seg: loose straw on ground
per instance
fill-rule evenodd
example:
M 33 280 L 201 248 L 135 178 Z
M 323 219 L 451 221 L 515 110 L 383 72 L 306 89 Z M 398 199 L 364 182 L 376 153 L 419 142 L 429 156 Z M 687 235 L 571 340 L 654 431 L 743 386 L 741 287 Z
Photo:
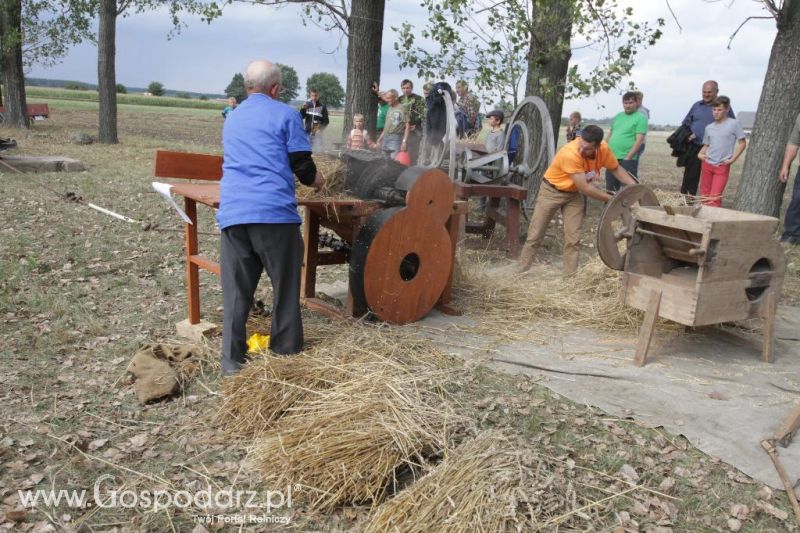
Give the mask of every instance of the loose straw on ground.
M 306 400 L 312 401 L 320 397 L 325 390 L 379 368 L 384 369 L 394 364 L 399 368 L 416 368 L 424 375 L 451 365 L 451 359 L 433 347 L 431 342 L 415 338 L 401 330 L 380 325 L 355 325 L 342 322 L 319 324 L 308 334 L 309 348 L 302 353 L 291 357 L 278 357 L 266 354 L 257 355 L 236 375 L 223 382 L 223 399 L 216 415 L 216 424 L 232 438 L 252 438 L 267 430 L 297 402 Z
M 417 472 L 426 459 L 443 453 L 457 430 L 467 424 L 450 407 L 422 386 L 429 378 L 424 368 L 414 368 L 413 372 L 402 364 L 386 360 L 376 364 L 366 366 L 348 381 L 318 392 L 293 406 L 255 446 L 251 456 L 267 482 L 275 486 L 290 484 L 302 486 L 297 497 L 306 500 L 311 508 L 325 512 L 345 504 L 377 504 L 399 487 L 401 474 Z
M 513 442 L 502 432 L 489 430 L 453 449 L 433 471 L 374 511 L 365 532 L 403 531 L 408 533 L 439 532 L 465 533 L 476 531 L 535 531 L 549 521 L 564 517 L 564 522 L 572 522 L 564 515 L 575 508 L 576 495 L 570 477 L 563 466 L 549 463 L 531 452 L 520 442 Z M 585 520 L 588 516 L 580 512 L 580 519 Z M 571 525 L 586 526 L 586 521 Z
M 592 327 L 607 330 L 635 330 L 641 323 L 640 312 L 624 304 L 621 297 L 621 273 L 610 269 L 597 258 L 591 258 L 574 275 L 566 276 L 555 267 L 536 266 L 532 271 L 524 275 L 514 273 L 513 266 L 491 269 L 484 265 L 460 262 L 459 276 L 455 285 L 457 292 L 457 305 L 468 314 L 483 317 L 482 324 L 497 333 L 507 333 L 512 336 L 535 320 L 551 320 L 560 324 Z

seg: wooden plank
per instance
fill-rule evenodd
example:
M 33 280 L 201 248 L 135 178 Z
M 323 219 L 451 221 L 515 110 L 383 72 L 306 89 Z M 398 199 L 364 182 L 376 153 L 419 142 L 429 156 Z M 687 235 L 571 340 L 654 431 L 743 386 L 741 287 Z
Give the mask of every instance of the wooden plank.
M 774 289 L 768 291 L 764 298 L 765 299 L 762 310 L 763 320 L 763 341 L 762 358 L 764 362 L 772 362 L 774 347 L 774 330 L 776 310 L 776 294 Z
M 223 157 L 214 155 L 159 150 L 156 154 L 154 176 L 161 178 L 191 179 L 213 181 L 219 181 L 222 177 L 222 171 Z
M 630 273 L 626 273 L 625 279 L 625 303 L 637 309 L 644 311 L 648 309 L 651 298 L 651 292 L 658 291 L 662 293 L 659 311 L 660 317 L 688 326 L 694 326 L 697 306 L 697 293 L 693 288 L 677 286 L 659 278 Z
M 315 290 L 316 274 L 319 240 L 319 219 L 316 213 L 309 206 L 305 206 L 305 222 L 303 226 L 303 239 L 305 245 L 301 275 L 301 288 L 300 295 L 304 298 L 314 298 L 316 294 Z
M 474 196 L 482 196 L 498 198 L 513 198 L 523 201 L 527 198 L 527 189 L 513 184 L 507 185 L 469 184 L 457 181 L 455 184 L 456 198 L 465 199 Z
M 783 447 L 787 447 L 791 442 L 795 434 L 800 427 L 800 405 L 798 405 L 789 413 L 773 434 L 773 439 L 775 443 Z
M 456 261 L 456 250 L 463 221 L 467 217 L 462 213 L 460 214 L 452 213 L 445 226 L 449 236 L 451 245 L 450 252 L 452 260 L 449 275 L 445 287 L 438 300 L 437 304 L 444 314 L 456 315 L 460 316 L 460 313 L 448 305 L 452 298 L 452 284 Z
M 203 269 L 219 276 L 221 272 L 219 263 L 210 260 L 202 256 L 198 255 L 189 255 L 189 261 L 194 264 Z
M 508 210 L 505 222 L 506 230 L 507 257 L 514 259 L 518 258 L 521 249 L 520 240 L 520 229 L 521 201 L 514 199 L 508 199 Z
M 187 197 L 185 200 L 185 212 L 192 222 L 185 224 L 186 269 L 187 280 L 187 292 L 188 318 L 190 324 L 196 324 L 200 322 L 199 271 L 197 264 L 193 263 L 191 257 L 197 255 L 198 250 L 196 202 L 192 199 Z
M 189 198 L 191 198 L 197 202 L 211 207 L 218 208 L 220 203 L 220 188 L 219 184 L 211 184 L 177 183 L 172 185 L 172 193 Z
M 659 291 L 653 291 L 650 296 L 650 300 L 639 335 L 634 361 L 634 366 L 641 367 L 646 364 L 647 356 L 656 320 L 659 314 L 659 309 L 662 293 Z
M 310 310 L 315 311 L 334 319 L 343 319 L 348 318 L 340 309 L 333 305 L 318 298 L 301 298 L 301 303 Z
M 349 255 L 347 253 L 340 251 L 319 251 L 317 255 L 317 266 L 325 265 L 342 264 L 348 263 L 349 259 Z

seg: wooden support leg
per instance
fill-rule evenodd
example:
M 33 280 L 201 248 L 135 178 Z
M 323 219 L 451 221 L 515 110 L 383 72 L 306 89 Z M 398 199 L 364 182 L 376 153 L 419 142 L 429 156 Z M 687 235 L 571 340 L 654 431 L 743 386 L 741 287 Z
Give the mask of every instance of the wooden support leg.
M 187 197 L 185 200 L 185 212 L 192 222 L 185 224 L 185 237 L 187 280 L 188 319 L 190 324 L 198 324 L 200 320 L 199 272 L 198 266 L 191 261 L 191 257 L 198 254 L 197 221 L 196 201 Z
M 301 298 L 313 298 L 317 295 L 315 288 L 317 263 L 319 243 L 319 217 L 306 205 L 303 233 L 305 247 L 301 275 Z
M 489 239 L 493 234 L 496 224 L 496 217 L 500 202 L 500 197 L 488 197 L 486 203 L 484 224 L 482 230 L 482 237 L 485 239 Z
M 520 250 L 520 201 L 513 198 L 508 198 L 508 210 L 506 220 L 506 225 L 507 257 L 514 259 L 519 258 Z
M 646 364 L 647 356 L 656 320 L 658 317 L 661 297 L 662 295 L 661 290 L 652 291 L 643 323 L 640 330 L 634 362 L 634 366 L 641 367 Z
M 460 231 L 466 215 L 452 214 L 445 225 L 450 237 L 452 263 L 448 280 L 436 306 L 442 313 L 449 315 L 461 315 L 461 312 L 448 304 L 452 299 L 452 283 L 456 260 L 456 251 L 457 243 L 460 237 Z
M 765 297 L 764 307 L 762 312 L 763 322 L 763 342 L 762 357 L 763 361 L 768 363 L 772 362 L 774 349 L 774 335 L 775 317 L 777 309 L 775 290 L 769 290 Z

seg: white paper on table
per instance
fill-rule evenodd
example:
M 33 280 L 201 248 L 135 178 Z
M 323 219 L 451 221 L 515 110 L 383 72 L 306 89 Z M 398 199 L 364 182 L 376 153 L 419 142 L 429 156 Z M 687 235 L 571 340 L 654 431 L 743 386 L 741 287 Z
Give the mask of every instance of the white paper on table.
M 171 195 L 171 191 L 172 185 L 166 183 L 158 182 L 152 182 L 152 185 L 156 192 L 162 195 L 168 202 L 177 212 L 184 221 L 192 225 L 192 222 L 188 216 L 177 204 L 173 199 Z

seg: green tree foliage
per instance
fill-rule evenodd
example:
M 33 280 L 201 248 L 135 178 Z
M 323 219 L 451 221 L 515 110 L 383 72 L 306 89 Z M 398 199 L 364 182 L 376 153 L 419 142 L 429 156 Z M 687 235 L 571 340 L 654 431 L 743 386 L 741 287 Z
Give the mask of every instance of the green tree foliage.
M 209 97 L 207 95 L 203 94 L 201 96 L 200 94 L 199 100 L 204 101 L 210 100 L 209 99 Z
M 123 84 L 117 83 L 116 86 L 116 93 L 119 94 L 126 94 L 128 93 L 127 88 Z
M 36 64 L 50 66 L 58 62 L 67 52 L 70 47 L 83 41 L 92 39 L 91 27 L 92 15 L 92 0 L 24 0 L 22 4 L 22 39 L 23 61 L 26 67 Z
M 157 81 L 153 81 L 148 85 L 147 92 L 151 93 L 154 96 L 162 96 L 165 94 L 165 90 L 163 84 Z
M 228 97 L 232 97 L 236 98 L 237 102 L 242 102 L 247 96 L 244 84 L 243 74 L 237 72 L 233 77 L 231 81 L 226 88 L 224 92 Z
M 175 95 L 176 98 L 189 99 L 191 99 L 191 95 L 189 93 L 181 91 L 182 92 L 177 92 Z
M 530 77 L 549 78 L 544 72 L 551 61 L 569 61 L 571 54 L 570 42 L 577 47 L 597 50 L 596 66 L 587 71 L 574 64 L 570 66 L 564 80 L 547 79 L 540 89 L 560 92 L 561 96 L 580 97 L 607 91 L 618 86 L 631 71 L 636 53 L 659 40 L 664 20 L 660 18 L 653 22 L 638 21 L 634 17 L 632 8 L 621 8 L 616 0 L 521 0 L 502 2 L 491 0 L 422 0 L 429 13 L 429 24 L 421 31 L 407 22 L 398 27 L 399 39 L 394 45 L 402 62 L 401 67 L 416 68 L 421 79 L 470 77 L 478 91 L 499 100 L 508 100 L 516 104 L 521 99 L 520 86 L 527 74 L 526 94 L 535 94 Z M 433 40 L 438 46 L 419 45 L 417 39 Z M 566 31 L 566 40 L 559 33 Z
M 78 82 L 68 82 L 64 84 L 64 88 L 70 90 L 80 90 L 84 91 L 88 90 L 88 88 L 85 84 Z
M 293 67 L 279 63 L 275 64 L 280 68 L 282 77 L 282 90 L 279 99 L 284 102 L 289 102 L 297 98 L 300 88 L 299 80 L 296 71 Z
M 306 87 L 307 91 L 316 88 L 320 94 L 320 100 L 330 108 L 341 108 L 344 102 L 345 93 L 338 79 L 334 74 L 328 73 L 314 73 L 306 80 Z

